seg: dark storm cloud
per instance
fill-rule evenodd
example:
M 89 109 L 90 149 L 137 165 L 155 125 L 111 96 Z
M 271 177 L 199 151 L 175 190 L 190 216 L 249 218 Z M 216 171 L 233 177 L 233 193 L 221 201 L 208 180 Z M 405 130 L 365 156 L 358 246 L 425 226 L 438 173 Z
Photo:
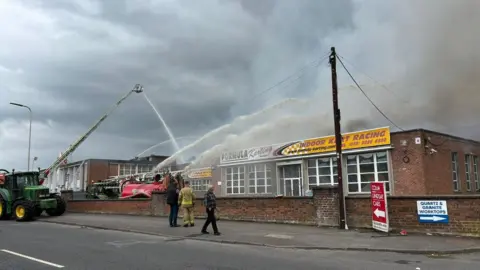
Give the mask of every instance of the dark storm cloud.
M 294 1 L 250 1 L 242 0 L 150 2 L 142 1 L 62 1 L 58 0 L 24 1 L 15 2 L 22 3 L 25 11 L 33 8 L 44 17 L 34 18 L 39 21 L 39 31 L 29 28 L 23 33 L 21 24 L 17 26 L 24 40 L 36 35 L 35 42 L 28 46 L 24 43 L 16 48 L 15 44 L 8 44 L 9 48 L 19 52 L 15 55 L 0 55 L 0 64 L 24 69 L 24 73 L 18 80 L 23 85 L 43 94 L 49 103 L 37 99 L 35 119 L 46 123 L 50 120 L 66 127 L 72 125 L 85 130 L 137 82 L 143 84 L 148 95 L 159 109 L 177 136 L 197 134 L 230 121 L 237 113 L 250 111 L 287 95 L 301 95 L 315 89 L 315 72 L 298 81 L 295 91 L 273 92 L 254 103 L 246 101 L 257 93 L 324 53 L 327 48 L 322 41 L 324 37 L 342 29 L 353 29 L 353 4 L 349 1 L 320 1 L 316 0 Z M 129 98 L 99 129 L 103 133 L 119 134 L 134 139 L 144 134 L 152 136 L 163 131 L 152 110 L 141 96 Z M 24 119 L 22 112 L 0 107 L 2 118 Z M 53 101 L 63 104 L 68 108 L 61 112 L 51 105 Z M 164 132 L 162 137 L 152 138 L 152 144 L 167 138 Z M 78 156 L 85 156 L 89 149 L 82 148 Z

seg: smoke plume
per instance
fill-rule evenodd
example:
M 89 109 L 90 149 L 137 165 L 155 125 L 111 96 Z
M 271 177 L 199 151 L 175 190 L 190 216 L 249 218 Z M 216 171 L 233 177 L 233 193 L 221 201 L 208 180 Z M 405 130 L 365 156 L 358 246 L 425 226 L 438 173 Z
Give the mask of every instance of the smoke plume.
M 408 19 L 399 24 L 397 36 L 398 40 L 402 39 L 401 45 L 402 53 L 410 55 L 406 58 L 408 69 L 403 81 L 418 85 L 417 94 L 410 93 L 423 101 L 417 110 L 418 119 L 410 119 L 420 126 L 428 124 L 443 131 L 473 138 L 480 139 L 478 130 L 480 121 L 477 116 L 480 112 L 480 75 L 480 53 L 479 49 L 480 41 L 480 29 L 476 26 L 480 24 L 480 2 L 466 0 L 454 1 L 442 0 L 440 1 L 419 1 L 410 7 L 404 7 L 402 14 L 410 13 Z
M 352 30 L 329 33 L 323 38 L 321 46 L 325 49 L 335 45 L 339 53 L 380 81 L 395 82 L 386 87 L 375 83 L 361 75 L 353 66 L 346 65 L 375 104 L 392 120 L 403 129 L 424 128 L 480 140 L 480 59 L 480 11 L 480 1 L 460 0 L 456 1 L 444 0 L 426 1 L 391 1 L 379 4 L 368 1 L 357 8 L 353 21 L 355 25 Z M 293 113 L 283 113 L 270 121 L 258 124 L 246 130 L 217 138 L 217 144 L 199 156 L 192 166 L 202 166 L 214 163 L 223 151 L 329 135 L 333 133 L 333 118 L 331 112 L 330 80 L 327 67 L 324 65 L 319 68 L 327 71 L 307 82 L 303 81 L 303 86 L 316 87 L 309 99 L 316 100 L 316 109 Z M 349 87 L 340 91 L 340 105 L 342 112 L 342 132 L 346 132 L 383 126 L 391 126 L 392 132 L 396 130 L 366 99 L 356 88 Z M 339 84 L 344 85 L 353 83 L 338 62 Z M 378 8 L 376 15 L 371 18 L 372 11 Z

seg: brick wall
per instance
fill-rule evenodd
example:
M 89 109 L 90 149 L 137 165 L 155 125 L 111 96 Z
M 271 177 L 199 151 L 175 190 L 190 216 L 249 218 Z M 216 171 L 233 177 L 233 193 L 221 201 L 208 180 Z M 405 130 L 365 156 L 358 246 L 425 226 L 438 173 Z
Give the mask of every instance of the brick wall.
M 119 164 L 117 163 L 109 163 L 108 166 L 108 174 L 109 178 L 111 176 L 117 176 L 119 173 Z
M 95 213 L 110 214 L 118 214 L 141 215 L 152 215 L 152 205 L 151 200 L 147 199 L 131 199 L 129 200 L 80 200 L 70 201 L 67 203 L 67 207 L 68 211 L 73 212 Z
M 480 236 L 480 195 L 451 195 L 447 196 L 388 196 L 388 202 L 390 226 L 394 231 L 405 229 L 410 232 L 430 232 Z M 253 197 L 219 198 L 217 203 L 220 210 L 220 219 L 267 222 L 299 224 L 338 227 L 338 195 L 336 187 L 313 189 L 313 197 L 254 198 Z M 169 207 L 165 205 L 165 193 L 154 193 L 151 199 L 109 200 L 105 201 L 97 200 L 68 201 L 68 211 L 74 212 L 120 214 L 167 216 Z M 420 224 L 417 219 L 416 200 L 447 200 L 450 224 Z M 346 197 L 347 225 L 351 228 L 371 228 L 371 202 L 368 196 Z M 195 216 L 204 216 L 205 209 L 202 207 L 201 200 L 197 200 L 195 208 Z M 61 194 L 67 199 L 68 194 Z
M 334 226 L 334 219 L 326 217 L 334 212 L 330 209 L 325 209 L 325 214 L 315 207 L 314 201 L 328 201 L 323 199 L 324 193 L 329 195 L 332 191 L 328 189 L 318 189 L 314 194 L 314 199 L 307 197 L 294 197 L 262 198 L 247 197 L 223 198 L 218 198 L 217 203 L 221 219 L 251 221 L 256 221 L 278 223 L 286 223 L 310 225 L 323 225 Z M 145 215 L 168 216 L 169 207 L 165 203 L 165 193 L 153 193 L 151 199 L 98 200 L 70 200 L 67 205 L 68 211 L 73 212 L 114 214 L 132 214 Z M 202 199 L 198 198 L 195 204 L 195 215 L 198 217 L 205 217 L 205 209 L 202 204 Z M 67 191 L 62 193 L 63 198 L 71 198 Z M 335 204 L 334 200 L 330 199 L 330 204 Z M 321 220 L 317 222 L 317 217 L 322 217 Z
M 393 148 L 391 153 L 392 163 L 391 161 L 393 178 L 393 195 L 423 195 L 427 193 L 427 189 L 425 184 L 424 161 L 424 151 L 422 146 L 415 144 L 415 137 L 421 137 L 421 131 L 416 132 L 402 133 L 392 133 L 391 138 L 391 142 L 394 148 Z
M 466 178 L 465 157 L 466 154 L 480 156 L 480 145 L 476 142 L 426 131 L 424 134 L 426 141 L 427 150 L 425 156 L 425 170 L 428 177 L 426 183 L 428 190 L 428 194 L 453 194 L 457 193 L 470 194 L 478 193 L 475 188 L 473 170 L 473 163 L 471 163 L 469 167 L 471 175 L 471 190 L 467 190 Z M 460 183 L 460 191 L 456 192 L 453 190 L 452 169 L 452 160 L 451 153 L 456 151 L 458 155 L 458 166 L 459 170 L 458 174 Z M 434 148 L 437 152 L 432 154 L 428 153 L 430 148 Z
M 467 190 L 466 180 L 465 159 L 465 154 L 480 156 L 480 145 L 478 142 L 425 130 L 414 130 L 416 131 L 398 132 L 391 134 L 391 142 L 394 147 L 391 152 L 392 164 L 392 171 L 394 183 L 393 188 L 393 195 L 397 196 L 426 195 L 480 194 L 474 183 L 473 162 L 469 166 L 471 174 L 471 191 Z M 451 152 L 458 152 L 458 164 L 459 170 L 458 174 L 460 183 L 460 191 L 456 192 L 453 189 Z M 421 139 L 419 145 L 415 141 L 416 137 Z M 436 152 L 433 153 L 429 150 L 433 148 Z
M 389 222 L 392 229 L 396 231 L 403 229 L 412 232 L 425 232 L 442 233 L 466 235 L 475 235 L 480 236 L 480 196 L 472 195 L 465 195 L 455 196 L 404 196 L 400 197 L 394 196 L 388 197 Z M 416 200 L 446 200 L 448 209 L 449 219 L 449 224 L 427 224 L 418 222 Z M 352 227 L 365 228 L 371 228 L 371 202 L 369 197 L 365 197 L 361 198 L 357 197 L 346 197 L 347 219 L 347 224 Z
M 107 179 L 108 179 L 109 175 L 109 170 L 108 161 L 100 160 L 89 160 L 88 173 L 88 184 L 90 184 L 96 181 Z

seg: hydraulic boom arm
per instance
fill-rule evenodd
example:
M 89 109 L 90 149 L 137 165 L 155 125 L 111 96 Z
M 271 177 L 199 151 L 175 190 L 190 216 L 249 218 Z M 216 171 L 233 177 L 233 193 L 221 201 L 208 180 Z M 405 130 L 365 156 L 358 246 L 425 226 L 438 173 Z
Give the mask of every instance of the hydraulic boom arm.
M 82 136 L 64 152 L 55 161 L 55 162 L 48 167 L 45 172 L 45 176 L 49 176 L 48 175 L 52 169 L 53 170 L 67 157 L 74 151 L 76 150 L 81 143 L 87 139 L 89 135 L 93 133 L 98 127 L 116 108 L 127 98 L 133 93 L 142 93 L 144 88 L 140 84 L 136 84 L 134 88 L 125 95 L 105 114 Z

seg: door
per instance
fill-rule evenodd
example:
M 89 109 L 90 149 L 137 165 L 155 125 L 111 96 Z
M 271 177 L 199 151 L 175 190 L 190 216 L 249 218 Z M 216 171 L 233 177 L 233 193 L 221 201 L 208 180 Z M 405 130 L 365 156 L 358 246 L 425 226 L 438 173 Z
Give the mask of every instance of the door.
M 286 178 L 284 181 L 285 196 L 300 196 L 302 195 L 301 191 L 302 189 L 301 182 L 299 178 Z
M 284 165 L 280 167 L 281 181 L 283 185 L 282 187 L 284 196 L 303 196 L 302 177 L 301 164 L 294 164 L 290 165 Z

